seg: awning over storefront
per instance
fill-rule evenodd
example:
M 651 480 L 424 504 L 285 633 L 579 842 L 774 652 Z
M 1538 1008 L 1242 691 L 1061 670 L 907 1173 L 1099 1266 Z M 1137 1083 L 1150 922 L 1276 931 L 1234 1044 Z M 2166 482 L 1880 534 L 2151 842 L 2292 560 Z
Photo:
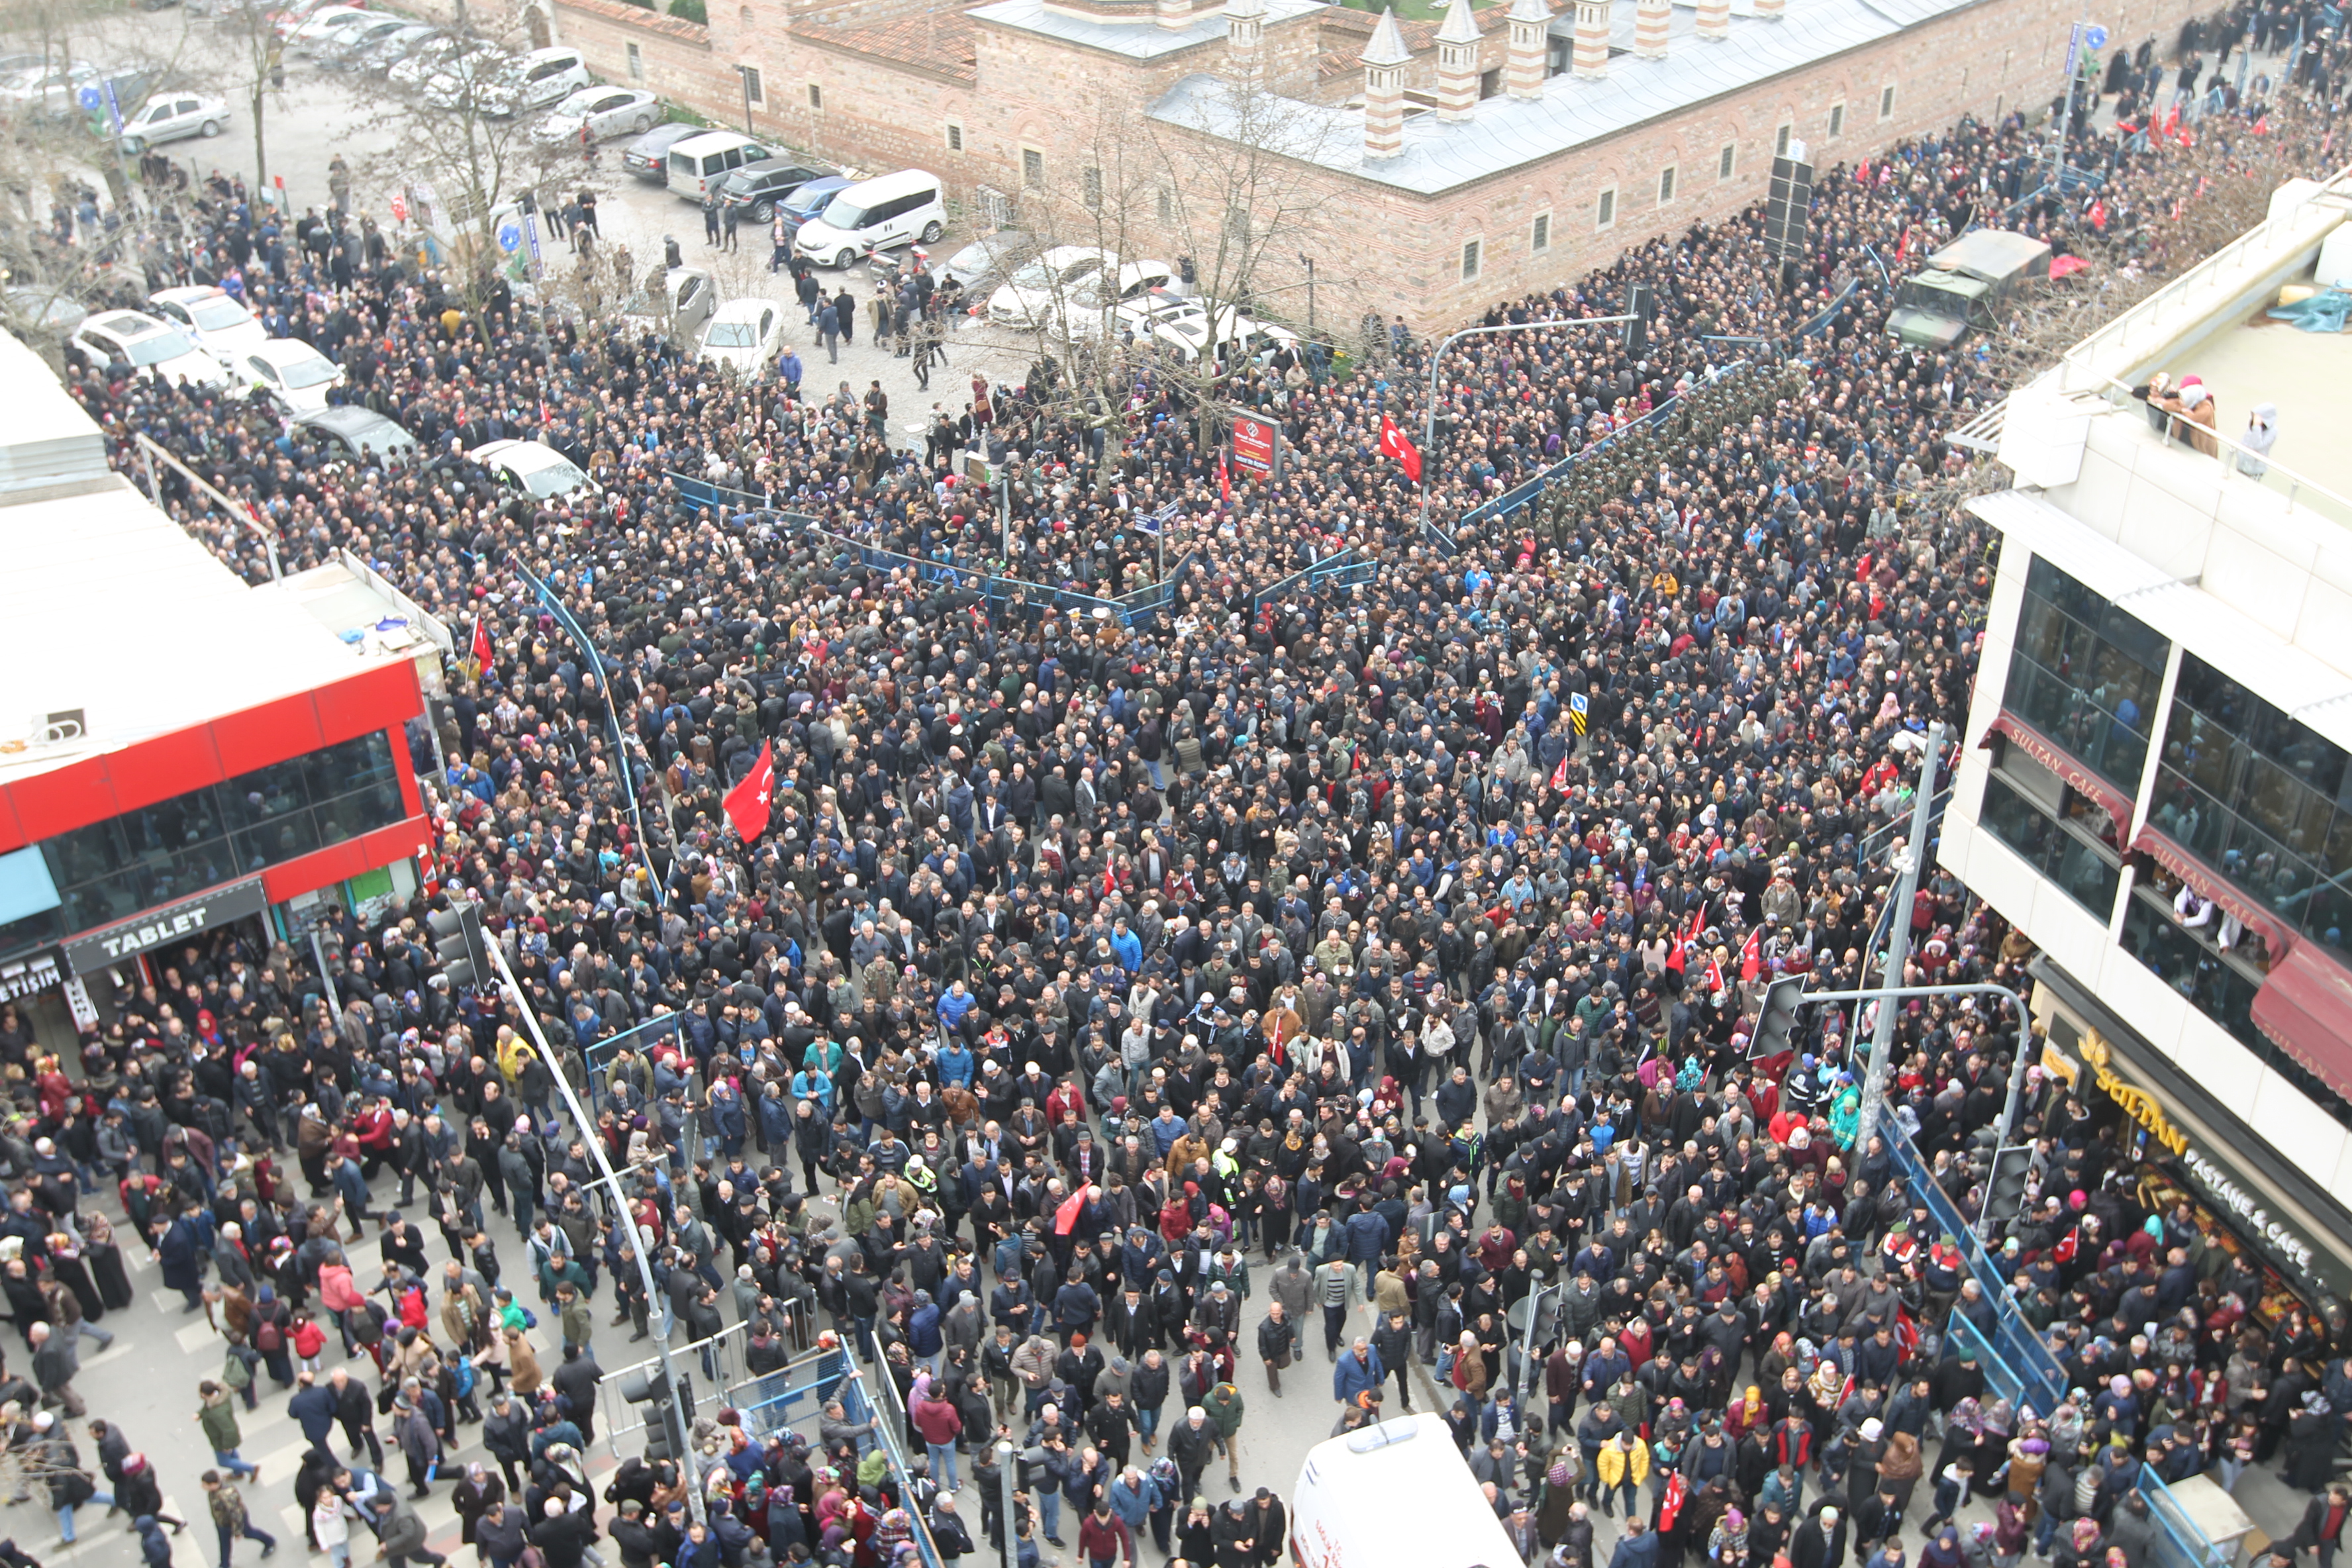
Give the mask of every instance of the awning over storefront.
M 193 897 L 157 907 L 130 918 L 70 937 L 63 946 L 76 975 L 86 976 L 148 951 L 217 928 L 236 919 L 262 912 L 268 905 L 261 877 L 255 876 L 216 886 Z
M 2192 852 L 2153 826 L 2144 827 L 2132 842 L 2131 848 L 2149 855 L 2198 893 L 2263 937 L 2273 965 L 2297 944 L 2293 931 L 2282 918 L 2206 866 Z
M 2314 942 L 2297 942 L 2284 959 L 2273 963 L 2251 1006 L 2251 1020 L 2267 1037 L 2341 1095 L 2352 1100 L 2352 973 Z
M 1990 730 L 2003 735 L 2066 784 L 2098 804 L 2113 819 L 2118 839 L 2129 831 L 2135 804 L 2128 795 L 2099 776 L 2017 715 L 2004 710 L 1996 716 Z

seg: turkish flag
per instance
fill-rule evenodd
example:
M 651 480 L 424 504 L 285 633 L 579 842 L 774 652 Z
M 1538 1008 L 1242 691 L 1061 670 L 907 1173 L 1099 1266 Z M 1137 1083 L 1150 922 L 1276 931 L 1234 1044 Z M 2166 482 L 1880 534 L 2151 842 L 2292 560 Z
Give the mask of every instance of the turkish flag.
M 1569 759 L 1564 755 L 1555 769 L 1550 780 L 1551 788 L 1556 792 L 1565 794 L 1569 784 Z
M 1417 484 L 1421 482 L 1423 468 L 1421 452 L 1388 416 L 1383 414 L 1378 449 L 1383 454 L 1398 461 L 1411 480 Z
M 747 843 L 756 839 L 769 826 L 774 784 L 774 773 L 771 745 L 764 742 L 758 760 L 747 777 L 726 795 L 723 801 L 724 812 L 740 837 Z
M 491 641 L 485 624 L 481 618 L 478 617 L 469 651 L 478 667 L 486 669 L 491 659 L 493 650 Z
M 1231 476 L 1226 459 L 1221 455 L 1218 459 L 1217 468 L 1221 501 L 1230 502 L 1232 495 Z
M 1762 965 L 1760 952 L 1761 929 L 1759 927 L 1750 931 L 1741 949 L 1741 977 L 1744 982 L 1753 982 L 1760 973 Z

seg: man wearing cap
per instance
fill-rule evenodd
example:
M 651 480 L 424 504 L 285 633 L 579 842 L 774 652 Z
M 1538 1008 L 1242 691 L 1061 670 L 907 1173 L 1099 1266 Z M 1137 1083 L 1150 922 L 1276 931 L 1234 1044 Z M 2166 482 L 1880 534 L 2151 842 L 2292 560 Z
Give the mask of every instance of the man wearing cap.
M 379 1557 L 392 1568 L 404 1568 L 411 1559 L 437 1567 L 447 1559 L 426 1549 L 426 1528 L 419 1516 L 393 1489 L 386 1488 L 374 1492 L 367 1503 L 380 1546 Z

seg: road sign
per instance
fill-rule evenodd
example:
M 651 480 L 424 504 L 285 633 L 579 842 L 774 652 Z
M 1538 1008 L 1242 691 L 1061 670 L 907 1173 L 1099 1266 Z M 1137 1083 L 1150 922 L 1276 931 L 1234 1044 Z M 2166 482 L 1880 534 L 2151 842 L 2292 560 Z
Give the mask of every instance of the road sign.
M 114 82 L 110 79 L 101 85 L 103 100 L 114 132 L 120 135 L 123 128 L 123 117 L 121 111 Z
M 535 214 L 525 214 L 523 219 L 531 274 L 535 279 L 539 274 L 541 263 L 541 253 L 539 231 Z
M 2104 49 L 2108 40 L 2108 31 L 2101 25 L 2092 24 L 2086 29 L 2084 36 L 2084 46 L 2095 51 Z
M 82 109 L 94 111 L 100 108 L 102 100 L 98 89 L 92 86 L 85 86 L 78 91 L 78 101 Z
M 2084 24 L 2077 22 L 2070 28 L 2070 38 L 2065 65 L 2066 71 L 2070 79 L 2078 69 L 2080 53 L 2084 44 Z
M 510 254 L 520 250 L 523 243 L 522 230 L 519 222 L 510 217 L 500 224 L 497 231 L 497 242 L 501 249 Z

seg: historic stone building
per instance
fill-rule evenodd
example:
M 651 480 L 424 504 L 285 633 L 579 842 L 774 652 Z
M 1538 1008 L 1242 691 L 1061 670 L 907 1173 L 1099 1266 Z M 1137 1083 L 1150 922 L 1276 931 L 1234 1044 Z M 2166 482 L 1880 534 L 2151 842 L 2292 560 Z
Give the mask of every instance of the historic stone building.
M 582 47 L 606 79 L 644 84 L 726 125 L 744 123 L 805 153 L 868 173 L 915 165 L 939 172 L 978 224 L 1009 219 L 1076 239 L 1112 188 L 1120 247 L 1137 255 L 1202 251 L 1201 213 L 1241 188 L 1265 193 L 1281 227 L 1255 266 L 1253 290 L 1303 306 L 1304 259 L 1316 260 L 1327 314 L 1374 310 L 1426 326 L 1456 321 L 1498 298 L 1574 278 L 1628 246 L 1758 200 L 1775 149 L 1799 142 L 1823 170 L 1958 120 L 2045 107 L 2061 85 L 2074 0 L 1568 0 L 1456 1 L 1440 23 L 1407 23 L 1310 0 L 711 0 L 707 27 L 612 0 L 552 0 L 556 36 Z M 2193 0 L 2151 0 L 2117 30 L 2119 45 L 2173 37 Z M 1131 151 L 1148 140 L 1153 174 Z

